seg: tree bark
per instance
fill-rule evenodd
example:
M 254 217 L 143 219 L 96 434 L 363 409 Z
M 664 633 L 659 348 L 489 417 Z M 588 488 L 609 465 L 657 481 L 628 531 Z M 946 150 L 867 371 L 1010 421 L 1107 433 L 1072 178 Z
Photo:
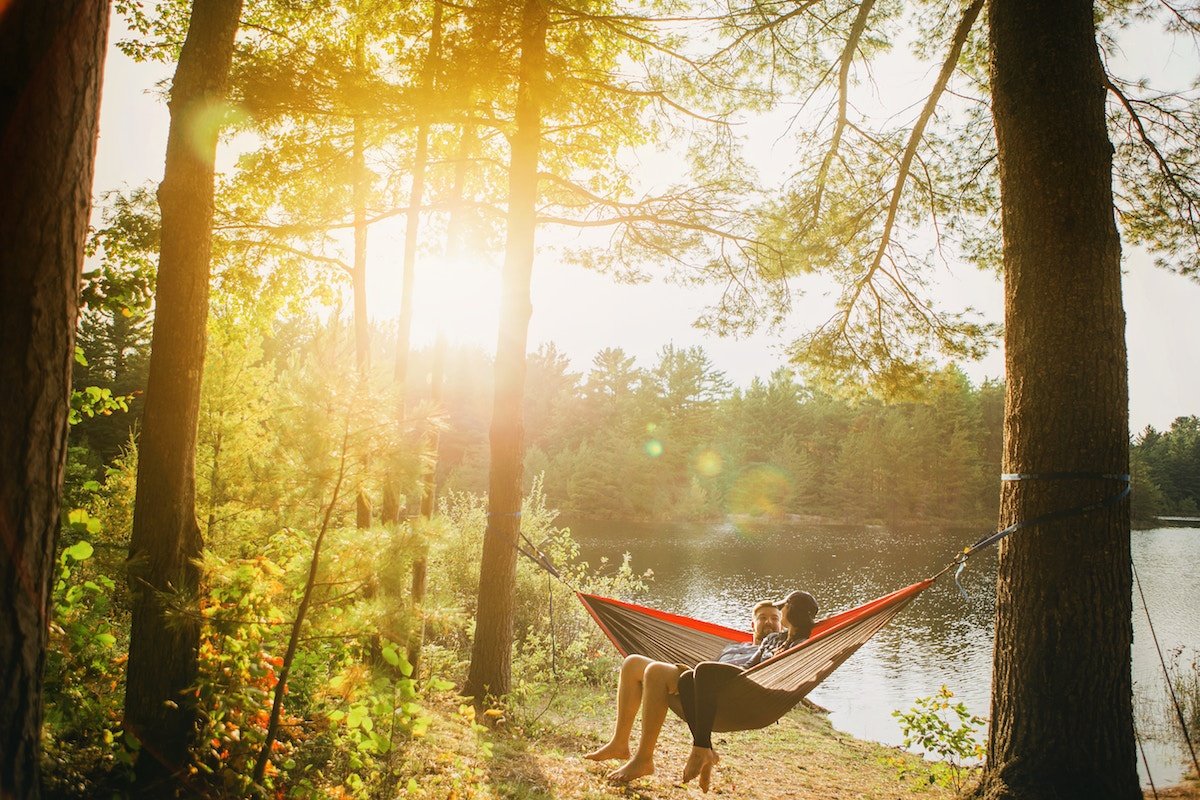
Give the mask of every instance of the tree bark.
M 370 365 L 370 334 L 367 308 L 366 257 L 368 226 L 366 219 L 367 173 L 365 162 L 364 123 L 361 112 L 355 112 L 353 121 L 352 146 L 352 191 L 354 246 L 352 283 L 353 294 L 356 368 L 359 379 L 366 375 Z M 365 80 L 365 33 L 359 32 L 355 37 L 355 72 L 358 79 Z
M 67 439 L 71 378 L 83 254 L 89 216 L 101 85 L 109 10 L 105 0 L 15 0 L 0 11 L 0 210 L 0 375 L 4 413 L 0 426 L 0 620 L 0 762 L 0 798 L 38 798 L 43 675 Z
M 136 791 L 143 796 L 166 797 L 184 777 L 197 716 L 194 704 L 199 628 L 196 604 L 199 574 L 196 562 L 203 544 L 195 513 L 195 449 L 206 339 L 214 188 L 214 165 L 218 127 L 213 121 L 213 108 L 224 101 L 242 0 L 196 0 L 171 90 L 169 130 L 164 177 L 158 191 L 162 227 L 154 326 L 142 429 L 129 566 L 133 605 L 125 706 L 125 729 L 143 745 L 136 766 Z M 168 593 L 192 609 L 190 614 L 169 614 L 166 601 Z
M 1097 50 L 1093 3 L 1081 0 L 1045 4 L 1036 0 L 991 0 L 990 37 L 994 121 L 999 150 L 1006 301 L 1006 395 L 1004 465 L 1005 473 L 1085 472 L 1128 473 L 1128 395 L 1118 231 L 1115 224 L 1111 180 L 1112 149 L 1106 132 L 1104 75 Z M 993 691 L 987 765 L 978 796 L 998 798 L 1139 798 L 1131 704 L 1131 578 L 1128 503 L 1022 530 L 1002 543 L 999 563 Z M 1077 479 L 1007 482 L 1001 504 L 1001 525 L 1103 500 L 1123 490 L 1118 480 Z
M 426 114 L 421 115 L 415 135 L 414 157 L 403 253 L 401 299 L 398 326 L 396 357 L 394 367 L 394 380 L 400 392 L 400 418 L 404 418 L 410 348 L 417 246 L 428 161 L 429 125 Z M 421 86 L 427 103 L 432 101 L 435 78 L 441 55 L 443 12 L 441 2 L 435 2 L 434 7 L 428 54 L 422 72 Z
M 428 543 L 423 536 L 414 555 L 411 585 L 411 606 L 414 619 L 407 646 L 407 657 L 412 669 L 412 677 L 417 677 L 425 630 L 424 606 L 427 585 Z M 422 447 L 423 455 L 428 458 L 422 477 L 423 492 L 420 507 L 421 518 L 426 522 L 432 519 L 436 508 L 438 454 L 440 437 L 437 428 L 431 424 L 425 434 Z M 434 407 L 440 407 L 442 400 L 446 338 L 444 334 L 440 334 L 436 341 L 432 365 L 430 399 Z
M 516 555 L 522 497 L 523 449 L 523 407 L 528 329 L 532 309 L 530 293 L 536 223 L 537 174 L 541 131 L 541 97 L 545 74 L 546 38 L 548 16 L 545 0 L 526 0 L 522 12 L 522 34 L 518 92 L 510 159 L 506 254 L 502 275 L 502 297 L 496 357 L 493 417 L 490 433 L 489 514 L 484 540 L 476 613 L 476 628 L 468 679 L 463 691 L 480 705 L 488 695 L 501 697 L 510 690 Z

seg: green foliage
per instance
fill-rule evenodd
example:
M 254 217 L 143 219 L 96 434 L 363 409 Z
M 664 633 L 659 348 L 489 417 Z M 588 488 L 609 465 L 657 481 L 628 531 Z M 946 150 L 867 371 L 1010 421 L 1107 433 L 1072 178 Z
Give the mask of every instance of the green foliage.
M 298 652 L 285 693 L 284 711 L 267 776 L 268 786 L 286 789 L 288 797 L 319 797 L 331 786 L 341 785 L 353 796 L 366 796 L 375 791 L 387 773 L 388 753 L 407 737 L 421 736 L 429 723 L 409 665 L 397 643 L 389 642 L 382 647 L 383 662 L 394 670 L 372 665 L 368 646 L 371 627 L 358 607 L 365 602 L 360 596 L 338 593 L 323 601 L 308 622 L 314 634 Z M 308 564 L 302 550 L 284 566 L 265 556 L 226 561 L 210 555 L 205 561 L 210 591 L 200 604 L 205 623 L 198 697 L 206 716 L 199 767 L 233 795 L 249 792 L 253 764 L 264 741 L 293 604 Z M 283 532 L 267 549 L 293 553 L 299 537 Z M 330 558 L 349 555 L 350 542 L 344 540 Z
M 997 506 L 1002 432 L 1003 385 L 990 380 L 977 388 L 953 365 L 933 373 L 909 402 L 885 404 L 875 399 L 852 401 L 813 390 L 784 368 L 742 390 L 731 390 L 700 348 L 682 349 L 665 347 L 653 369 L 643 369 L 618 349 L 600 352 L 582 381 L 549 351 L 533 357 L 526 392 L 528 450 L 525 463 L 527 482 L 543 472 L 546 502 L 570 518 L 684 520 L 739 516 L 764 517 L 787 515 L 907 524 L 917 522 L 991 523 Z M 451 472 L 447 485 L 457 490 L 486 490 L 486 429 L 475 421 L 487 419 L 487 411 L 453 373 L 447 388 L 448 442 L 478 441 L 474 448 L 443 448 L 442 463 Z
M 44 756 L 51 785 L 68 785 L 92 781 L 120 786 L 127 778 L 126 768 L 132 763 L 130 753 L 120 736 L 121 705 L 125 644 L 125 616 L 114 605 L 116 583 L 97 562 L 95 543 L 104 537 L 101 520 L 79 507 L 66 514 L 63 536 L 65 542 L 58 556 L 55 579 L 52 589 L 50 638 L 45 673 Z
M 517 636 L 513 662 L 514 694 L 523 704 L 552 690 L 555 685 L 575 683 L 599 684 L 608 680 L 620 659 L 576 599 L 572 590 L 523 557 L 519 558 L 513 623 Z M 443 534 L 433 541 L 430 570 L 441 578 L 432 587 L 427 619 L 430 642 L 452 651 L 468 653 L 484 531 L 486 527 L 486 502 L 480 497 L 465 493 L 452 493 L 442 501 Z M 604 560 L 595 566 L 579 559 L 579 548 L 568 529 L 554 525 L 558 513 L 548 507 L 540 477 L 536 477 L 522 507 L 522 533 L 549 557 L 567 583 L 583 591 L 633 599 L 645 593 L 650 573 L 636 574 L 627 554 L 618 565 Z
M 1156 515 L 1200 515 L 1200 417 L 1193 416 L 1177 417 L 1168 430 L 1160 432 L 1149 426 L 1135 437 L 1131 449 L 1131 463 L 1134 488 L 1132 512 L 1135 519 L 1147 521 Z
M 927 770 L 926 778 L 928 782 L 948 786 L 957 794 L 962 792 L 975 766 L 971 764 L 984 757 L 985 751 L 978 737 L 987 721 L 970 713 L 963 702 L 953 702 L 954 694 L 944 684 L 934 696 L 917 698 L 909 712 L 892 711 L 902 728 L 904 747 L 917 747 L 926 753 L 942 759 L 921 767 Z M 902 759 L 895 759 L 894 763 L 902 780 L 907 777 L 913 767 Z

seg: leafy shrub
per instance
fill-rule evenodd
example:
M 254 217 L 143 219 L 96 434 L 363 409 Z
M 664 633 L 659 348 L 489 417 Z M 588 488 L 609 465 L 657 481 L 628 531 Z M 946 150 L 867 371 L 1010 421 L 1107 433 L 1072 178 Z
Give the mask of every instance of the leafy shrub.
M 941 761 L 929 763 L 926 775 L 928 782 L 950 787 L 956 794 L 961 793 L 974 767 L 970 762 L 977 761 L 986 754 L 978 737 L 986 722 L 983 718 L 970 714 L 963 702 L 953 703 L 954 695 L 944 684 L 934 696 L 917 698 L 908 712 L 893 711 L 893 716 L 899 720 L 905 747 L 918 747 L 925 753 L 939 757 Z M 892 759 L 901 780 L 913 770 L 904 759 Z
M 648 574 L 636 575 L 628 555 L 616 566 L 603 559 L 596 567 L 580 559 L 580 550 L 569 529 L 554 525 L 559 512 L 547 507 L 540 475 L 523 503 L 521 521 L 521 548 L 529 552 L 531 543 L 547 555 L 564 580 L 557 580 L 522 555 L 518 559 L 513 628 L 517 635 L 513 664 L 513 701 L 519 707 L 556 684 L 598 684 L 609 679 L 621 658 L 576 599 L 573 589 L 633 599 L 645 593 Z M 443 499 L 431 554 L 431 574 L 438 574 L 437 590 L 427 609 L 429 640 L 444 649 L 437 654 L 444 664 L 452 661 L 445 651 L 458 653 L 457 666 L 464 667 L 471 639 L 483 537 L 487 520 L 486 499 L 469 493 L 453 492 Z

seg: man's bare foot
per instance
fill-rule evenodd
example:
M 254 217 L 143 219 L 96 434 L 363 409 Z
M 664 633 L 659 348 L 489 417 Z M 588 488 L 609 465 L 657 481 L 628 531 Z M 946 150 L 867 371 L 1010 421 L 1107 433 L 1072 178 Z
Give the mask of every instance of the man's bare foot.
M 711 767 L 717 763 L 718 757 L 712 749 L 693 746 L 682 775 L 682 782 L 686 783 L 702 774 L 706 767 L 711 773 Z
M 652 758 L 642 759 L 635 757 L 627 761 L 624 765 L 607 776 L 607 780 L 612 783 L 627 783 L 637 778 L 654 774 L 654 763 Z
M 630 759 L 630 750 L 627 743 L 624 745 L 620 745 L 614 742 L 609 743 L 594 751 L 585 754 L 583 758 L 595 761 L 601 761 L 615 759 Z

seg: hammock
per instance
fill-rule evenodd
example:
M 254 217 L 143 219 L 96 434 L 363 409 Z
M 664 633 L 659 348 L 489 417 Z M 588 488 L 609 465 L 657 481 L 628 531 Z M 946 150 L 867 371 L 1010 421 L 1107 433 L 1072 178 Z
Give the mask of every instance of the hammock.
M 987 534 L 957 554 L 949 564 L 934 576 L 818 622 L 807 640 L 751 668 L 724 684 L 717 693 L 717 715 L 712 731 L 722 732 L 758 729 L 777 721 L 875 634 L 889 623 L 908 603 L 952 568 L 956 585 L 966 597 L 958 578 L 971 555 L 1022 529 L 1088 513 L 1120 503 L 1130 494 L 1130 475 L 1095 472 L 1003 473 L 1001 481 L 1050 480 L 1087 480 L 1118 481 L 1124 489 L 1095 503 L 1054 511 L 1014 523 L 1001 530 Z M 752 641 L 751 633 L 605 597 L 576 591 L 577 596 L 609 639 L 624 656 L 635 653 L 660 661 L 694 667 L 700 662 L 716 660 L 726 645 Z M 516 548 L 554 577 L 564 580 L 544 552 L 518 531 L 530 550 Z M 668 698 L 673 712 L 684 717 L 677 694 Z
M 749 730 L 765 727 L 779 719 L 898 614 L 908 603 L 936 580 L 932 577 L 818 622 L 807 640 L 747 670 L 723 686 L 717 696 L 717 713 L 713 729 L 717 732 Z M 577 596 L 605 634 L 623 655 L 638 653 L 654 660 L 694 667 L 702 661 L 715 661 L 726 645 L 752 641 L 751 633 L 609 598 L 578 592 Z M 672 710 L 683 718 L 678 695 L 669 697 Z

